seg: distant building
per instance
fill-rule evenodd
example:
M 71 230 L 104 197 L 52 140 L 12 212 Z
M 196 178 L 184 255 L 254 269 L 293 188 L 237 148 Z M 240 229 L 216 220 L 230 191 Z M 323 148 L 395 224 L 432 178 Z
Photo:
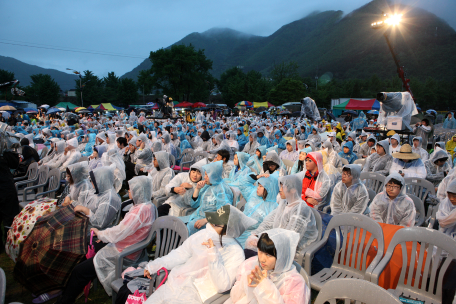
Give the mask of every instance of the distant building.
M 76 97 L 76 90 L 74 89 L 70 89 L 69 91 L 68 89 L 67 96 L 70 97 Z

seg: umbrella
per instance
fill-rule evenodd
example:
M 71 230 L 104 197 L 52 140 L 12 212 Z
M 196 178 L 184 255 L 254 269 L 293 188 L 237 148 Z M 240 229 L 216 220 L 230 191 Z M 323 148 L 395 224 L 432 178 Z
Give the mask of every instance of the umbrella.
M 67 109 L 63 107 L 58 107 L 58 109 L 60 109 L 62 111 L 66 111 Z
M 206 104 L 205 104 L 201 102 L 197 102 L 191 106 L 194 108 L 205 107 L 206 107 Z
M 76 112 L 80 113 L 91 113 L 91 111 L 86 109 L 83 109 Z
M 425 113 L 432 114 L 433 114 L 437 116 L 437 111 L 433 110 L 434 109 L 430 109 L 425 111 L 427 112 Z
M 188 108 L 192 107 L 193 104 L 187 101 L 182 101 L 184 102 L 179 103 L 174 106 L 176 108 Z
M 343 112 L 342 115 L 346 115 L 349 114 L 358 116 L 358 113 L 355 111 L 351 110 L 347 110 Z
M 205 107 L 210 108 L 218 108 L 219 106 L 215 104 L 209 104 Z
M 23 109 L 18 109 L 13 113 L 16 114 L 21 113 L 25 113 L 25 110 Z
M 51 114 L 59 112 L 62 112 L 62 110 L 58 108 L 52 107 L 53 108 L 49 108 L 46 113 L 47 114 Z M 64 109 L 63 111 L 65 111 Z
M 251 102 L 247 101 L 240 101 L 242 102 L 237 102 L 239 103 L 235 104 L 236 107 L 241 106 L 251 107 L 253 104 Z
M 75 214 L 73 206 L 69 206 L 61 208 L 50 214 L 39 219 L 28 237 L 22 244 L 21 252 L 13 272 L 15 280 L 19 282 L 31 292 L 38 295 L 47 292 L 64 288 L 74 267 L 83 260 L 87 251 L 87 240 L 88 218 L 79 214 Z
M 267 108 L 263 106 L 261 107 L 259 107 L 255 109 L 255 112 L 262 112 L 267 110 Z
M 38 108 L 43 108 L 48 109 L 50 106 L 46 104 L 42 105 Z
M 379 115 L 379 111 L 375 110 L 371 110 L 366 113 L 370 114 Z
M 7 111 L 15 111 L 16 109 L 16 108 L 12 106 L 7 105 L 5 106 L 0 107 L 0 110 Z
M 78 112 L 82 110 L 86 109 L 88 108 L 82 107 L 78 107 L 74 109 L 76 113 L 77 112 Z

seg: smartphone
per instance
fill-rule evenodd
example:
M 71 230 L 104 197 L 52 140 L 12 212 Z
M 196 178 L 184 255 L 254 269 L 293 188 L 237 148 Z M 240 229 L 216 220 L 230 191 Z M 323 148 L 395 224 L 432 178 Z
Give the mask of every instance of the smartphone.
M 398 170 L 400 171 L 397 173 L 402 174 L 403 173 L 402 170 Z

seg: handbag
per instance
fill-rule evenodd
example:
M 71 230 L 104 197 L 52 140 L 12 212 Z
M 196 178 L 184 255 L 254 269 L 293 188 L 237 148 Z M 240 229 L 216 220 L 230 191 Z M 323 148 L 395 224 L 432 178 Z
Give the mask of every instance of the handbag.
M 88 246 L 88 250 L 86 256 L 87 259 L 94 257 L 96 253 L 95 250 L 95 249 L 92 243 L 93 239 L 93 231 L 91 231 L 91 233 L 90 242 Z M 87 302 L 88 296 L 90 291 L 91 281 L 84 287 L 85 302 Z
M 137 289 L 134 294 L 130 294 L 127 299 L 125 304 L 140 304 L 144 303 L 147 299 L 147 297 L 145 293 L 140 293 Z

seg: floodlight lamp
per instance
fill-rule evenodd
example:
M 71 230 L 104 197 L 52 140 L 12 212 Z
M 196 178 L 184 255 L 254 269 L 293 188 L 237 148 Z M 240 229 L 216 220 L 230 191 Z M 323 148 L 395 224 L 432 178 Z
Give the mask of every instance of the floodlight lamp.
M 385 20 L 385 24 L 386 23 L 390 25 L 398 25 L 401 21 L 403 15 L 401 14 L 396 14 L 389 17 L 389 18 Z

